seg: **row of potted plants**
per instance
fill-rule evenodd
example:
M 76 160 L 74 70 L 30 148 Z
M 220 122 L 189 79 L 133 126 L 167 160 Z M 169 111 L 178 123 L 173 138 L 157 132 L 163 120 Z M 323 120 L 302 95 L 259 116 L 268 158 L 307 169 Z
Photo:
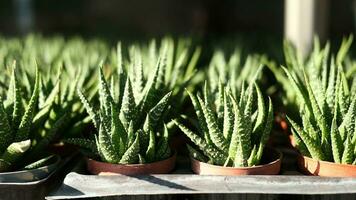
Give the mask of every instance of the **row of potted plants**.
M 325 176 L 356 176 L 356 75 L 356 67 L 346 54 L 353 38 L 344 39 L 335 59 L 328 44 L 322 49 L 316 40 L 312 54 L 305 61 L 289 43 L 285 44 L 286 67 L 276 67 L 275 63 L 260 55 L 251 55 L 244 57 L 238 49 L 228 57 L 220 49 L 214 52 L 209 66 L 201 69 L 199 59 L 204 50 L 196 46 L 188 39 L 175 40 L 167 37 L 159 42 L 153 40 L 148 44 L 118 45 L 112 50 L 100 42 L 85 42 L 79 39 L 68 41 L 61 39 L 44 39 L 37 36 L 30 36 L 22 40 L 2 40 L 1 56 L 5 66 L 12 65 L 9 70 L 1 67 L 2 74 L 9 74 L 0 78 L 1 86 L 0 93 L 4 98 L 0 105 L 1 134 L 3 145 L 1 158 L 3 171 L 37 168 L 50 160 L 55 163 L 53 156 L 42 156 L 46 149 L 60 142 L 80 146 L 87 159 L 88 172 L 95 174 L 135 174 L 168 173 L 174 169 L 177 150 L 169 140 L 182 133 L 190 139 L 187 148 L 190 154 L 193 171 L 198 174 L 230 175 L 263 174 L 278 174 L 281 166 L 282 153 L 267 145 L 273 125 L 275 114 L 272 101 L 265 93 L 267 74 L 270 69 L 285 91 L 273 96 L 283 96 L 285 108 L 294 108 L 286 111 L 292 142 L 299 152 L 299 167 L 304 173 Z M 339 172 L 328 173 L 328 165 Z M 15 59 L 17 64 L 10 63 L 10 59 Z

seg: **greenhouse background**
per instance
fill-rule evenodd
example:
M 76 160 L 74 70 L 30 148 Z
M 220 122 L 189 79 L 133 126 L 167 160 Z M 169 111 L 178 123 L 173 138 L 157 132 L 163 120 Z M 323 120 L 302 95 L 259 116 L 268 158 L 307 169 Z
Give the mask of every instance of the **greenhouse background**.
M 249 1 L 235 0 L 226 0 L 222 2 L 197 0 L 191 1 L 170 1 L 156 0 L 152 2 L 128 1 L 122 0 L 118 1 L 112 0 L 102 2 L 94 0 L 86 1 L 71 1 L 67 0 L 61 1 L 21 0 L 3 0 L 1 4 L 1 17 L 0 22 L 2 34 L 8 35 L 15 34 L 23 34 L 31 32 L 39 32 L 45 34 L 57 34 L 91 36 L 140 38 L 141 37 L 153 37 L 169 33 L 185 35 L 190 34 L 201 36 L 224 36 L 239 33 L 258 33 L 283 37 L 285 1 L 279 0 L 268 2 L 260 0 Z M 316 3 L 315 8 L 325 7 L 328 38 L 337 38 L 355 31 L 355 26 L 354 0 L 324 1 L 318 1 L 309 1 Z
M 0 199 L 247 199 L 356 199 L 356 66 L 354 37 L 356 30 L 356 0 L 278 0 L 272 1 L 214 0 L 155 0 L 151 1 L 125 0 L 1 0 L 0 5 Z

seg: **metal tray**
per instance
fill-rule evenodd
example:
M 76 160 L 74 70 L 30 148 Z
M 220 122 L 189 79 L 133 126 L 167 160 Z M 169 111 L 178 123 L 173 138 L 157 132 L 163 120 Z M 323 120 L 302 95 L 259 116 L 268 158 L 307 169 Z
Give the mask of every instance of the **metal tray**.
M 45 199 L 45 196 L 51 191 L 59 187 L 60 186 L 65 175 L 67 173 L 71 170 L 71 166 L 75 164 L 78 154 L 76 153 L 55 163 L 54 163 L 41 169 L 41 168 L 35 170 L 23 171 L 18 172 L 14 177 L 10 177 L 10 175 L 4 175 L 9 173 L 0 174 L 0 178 L 2 175 L 2 182 L 0 182 L 0 200 L 14 200 L 12 199 L 20 200 L 36 200 Z M 32 181 L 26 181 L 32 179 L 30 178 L 36 178 Z
M 10 172 L 4 172 L 0 173 L 0 184 L 7 183 L 21 183 L 38 181 L 43 179 L 47 177 L 56 169 L 62 159 L 58 155 L 54 158 L 56 159 L 52 164 L 38 168 L 30 170 L 25 170 Z

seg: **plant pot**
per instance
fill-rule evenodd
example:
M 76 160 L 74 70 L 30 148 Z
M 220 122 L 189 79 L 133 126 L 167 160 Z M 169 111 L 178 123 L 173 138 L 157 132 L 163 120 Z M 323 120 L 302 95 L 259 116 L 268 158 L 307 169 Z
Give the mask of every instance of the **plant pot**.
M 304 156 L 300 155 L 298 158 L 298 166 L 301 172 L 307 175 L 311 175 L 327 177 L 356 177 L 356 165 L 340 164 L 335 163 L 331 162 L 323 161 L 316 160 L 309 157 Z
M 98 175 L 113 175 L 117 174 L 126 175 L 132 175 L 155 174 L 165 174 L 169 173 L 174 169 L 176 160 L 176 153 L 174 153 L 171 157 L 164 160 L 146 164 L 113 164 L 109 163 L 101 162 L 91 159 L 87 159 L 87 169 L 91 174 Z
M 284 113 L 278 112 L 277 111 L 275 118 L 275 123 L 277 128 L 283 132 L 288 134 L 290 133 L 288 124 L 285 116 L 287 115 L 283 112 Z
M 52 164 L 34 169 L 29 170 L 25 170 L 9 172 L 4 172 L 0 173 L 0 183 L 21 183 L 28 182 L 37 181 L 41 180 L 45 178 L 55 170 L 59 164 L 61 160 L 59 156 L 55 156 L 53 161 Z
M 296 148 L 296 142 L 293 135 L 290 135 L 288 136 L 290 145 L 294 148 Z
M 276 150 L 271 148 L 267 148 L 264 152 L 265 152 L 262 158 L 262 165 L 255 166 L 251 167 L 226 167 L 214 165 L 202 162 L 195 159 L 191 157 L 191 166 L 194 173 L 201 175 L 223 175 L 227 176 L 250 175 L 274 175 L 279 174 L 281 166 L 282 157 L 282 153 Z

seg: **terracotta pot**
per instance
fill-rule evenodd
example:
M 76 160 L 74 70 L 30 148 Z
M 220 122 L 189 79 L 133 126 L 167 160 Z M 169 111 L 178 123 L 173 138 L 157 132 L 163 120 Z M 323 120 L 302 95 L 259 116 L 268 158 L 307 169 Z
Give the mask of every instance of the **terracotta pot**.
M 289 141 L 291 146 L 294 148 L 296 148 L 296 142 L 293 135 L 289 135 L 288 138 L 289 136 Z
M 262 159 L 262 163 L 266 163 L 261 165 L 250 167 L 226 167 L 209 164 L 199 161 L 191 157 L 191 166 L 194 173 L 202 175 L 224 175 L 228 176 L 241 175 L 274 175 L 279 174 L 281 166 L 282 154 L 278 151 L 274 149 L 268 148 L 263 152 L 265 152 Z
M 281 129 L 285 132 L 288 132 L 289 130 L 288 125 L 286 121 L 287 120 L 282 120 L 281 122 L 280 120 L 280 125 Z
M 298 158 L 298 166 L 301 172 L 308 175 L 322 176 L 325 177 L 356 177 L 356 165 L 341 164 L 337 164 L 332 162 L 322 161 L 316 160 L 309 157 L 304 156 L 300 155 Z
M 164 160 L 146 164 L 129 164 L 125 165 L 121 164 L 114 164 L 96 161 L 92 159 L 87 159 L 87 168 L 90 173 L 96 175 L 115 175 L 119 174 L 124 175 L 132 175 L 155 174 L 164 174 L 169 173 L 174 169 L 176 160 L 176 152 L 175 154 L 171 156 L 171 157 Z
M 278 128 L 283 132 L 289 134 L 290 132 L 288 124 L 286 120 L 286 116 L 285 113 L 283 113 L 277 112 L 275 119 L 275 123 L 276 123 Z

